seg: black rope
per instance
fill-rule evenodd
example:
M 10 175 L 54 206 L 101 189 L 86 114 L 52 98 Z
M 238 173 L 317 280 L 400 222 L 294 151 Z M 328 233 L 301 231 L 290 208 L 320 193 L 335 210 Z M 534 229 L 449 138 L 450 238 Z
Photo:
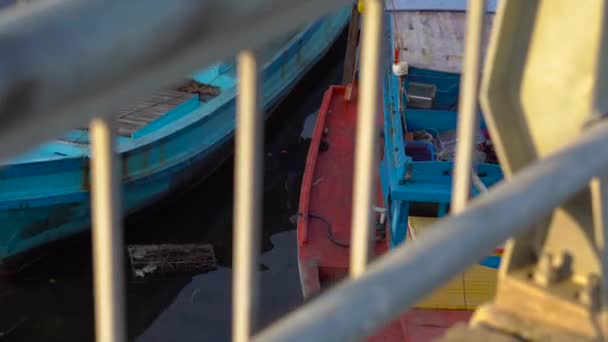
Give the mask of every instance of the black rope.
M 332 226 L 330 222 L 322 216 L 309 213 L 308 216 L 310 218 L 317 219 L 325 223 L 327 230 L 327 234 L 330 241 L 334 244 L 340 247 L 344 248 L 348 248 L 351 246 L 347 243 L 344 243 L 336 240 L 333 234 Z M 300 216 L 304 216 L 304 214 L 300 212 L 296 213 Z

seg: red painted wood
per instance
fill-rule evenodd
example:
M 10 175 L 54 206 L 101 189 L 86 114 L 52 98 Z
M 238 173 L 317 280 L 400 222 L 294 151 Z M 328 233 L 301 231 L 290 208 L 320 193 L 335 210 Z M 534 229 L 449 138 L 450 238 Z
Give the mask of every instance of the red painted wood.
M 332 86 L 325 92 L 322 104 L 318 115 L 312 140 L 307 155 L 307 163 L 304 172 L 300 195 L 299 212 L 301 214 L 298 218 L 297 227 L 298 225 L 298 240 L 299 244 L 306 243 L 308 239 L 308 219 L 311 187 L 313 180 L 313 175 L 319 152 L 319 147 L 327 114 L 336 88 Z

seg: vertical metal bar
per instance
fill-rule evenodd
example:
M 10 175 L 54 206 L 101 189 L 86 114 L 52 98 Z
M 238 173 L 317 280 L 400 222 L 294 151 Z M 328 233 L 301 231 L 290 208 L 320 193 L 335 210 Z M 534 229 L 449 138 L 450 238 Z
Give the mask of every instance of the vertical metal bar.
M 372 208 L 375 195 L 375 187 L 377 164 L 377 127 L 376 123 L 379 106 L 379 78 L 382 36 L 383 0 L 366 0 L 364 6 L 361 48 L 361 69 L 360 94 L 358 100 L 358 112 L 356 142 L 352 222 L 352 231 L 350 261 L 350 276 L 359 277 L 365 270 L 369 257 L 372 238 Z
M 471 193 L 472 176 L 475 151 L 475 141 L 479 123 L 477 109 L 477 96 L 479 85 L 483 33 L 486 4 L 486 0 L 469 0 L 468 7 L 464 58 L 460 90 L 457 135 L 457 142 L 455 158 L 452 200 L 451 208 L 454 213 L 460 212 L 465 208 Z
M 115 342 L 126 341 L 126 335 L 124 309 L 124 294 L 123 247 L 121 216 L 121 209 L 116 158 L 113 147 L 114 143 L 111 125 L 106 119 L 96 118 L 90 122 L 91 148 L 91 169 L 92 233 L 93 255 L 96 342 Z
M 233 251 L 233 312 L 232 329 L 234 342 L 244 342 L 249 340 L 256 320 L 258 289 L 258 274 L 257 269 L 260 240 L 261 196 L 262 172 L 262 163 L 263 119 L 258 106 L 258 67 L 254 52 L 245 50 L 238 54 L 238 76 L 239 80 L 238 89 L 236 144 L 234 179 L 235 183 Z
M 608 179 L 605 177 L 597 177 L 591 180 L 590 184 L 592 200 L 593 228 L 593 232 L 595 236 L 595 243 L 600 255 L 599 259 L 600 265 L 599 271 L 600 281 L 600 293 L 603 294 L 600 298 L 601 302 L 599 303 L 601 307 L 608 308 L 608 226 L 607 222 L 608 218 Z

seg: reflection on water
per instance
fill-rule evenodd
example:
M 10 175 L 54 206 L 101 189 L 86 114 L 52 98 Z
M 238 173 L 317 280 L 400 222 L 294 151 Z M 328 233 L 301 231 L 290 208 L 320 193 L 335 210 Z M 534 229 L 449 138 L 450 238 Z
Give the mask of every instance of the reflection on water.
M 303 127 L 300 135 L 301 139 L 305 139 L 308 140 L 312 139 L 317 118 L 318 114 L 318 111 L 315 111 L 315 112 L 307 116 L 303 124 Z
M 193 277 L 191 282 L 182 289 L 172 303 L 137 340 L 142 341 L 167 341 L 171 340 L 190 341 L 226 341 L 230 340 L 231 293 L 232 269 L 220 267 L 217 271 Z M 261 261 L 265 270 L 260 273 L 261 289 L 261 295 L 259 299 L 260 311 L 259 320 L 262 327 L 299 305 L 302 301 L 299 279 L 296 244 L 296 233 L 294 229 L 271 236 L 271 242 L 275 247 L 261 256 Z

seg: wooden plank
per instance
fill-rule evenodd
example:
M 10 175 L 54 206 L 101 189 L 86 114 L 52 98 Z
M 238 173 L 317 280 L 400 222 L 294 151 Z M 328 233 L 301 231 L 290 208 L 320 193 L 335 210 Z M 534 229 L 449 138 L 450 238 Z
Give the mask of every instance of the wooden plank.
M 452 279 L 437 290 L 420 301 L 416 306 L 417 308 L 432 309 L 472 310 L 484 303 L 492 300 L 496 292 L 497 280 L 497 270 L 493 268 L 488 267 L 477 264 L 474 264 L 465 271 Z M 431 226 L 439 219 L 435 217 L 418 217 L 410 216 L 408 226 L 410 237 L 414 240 L 425 234 Z M 441 257 L 440 250 L 436 256 Z
M 200 273 L 215 270 L 217 262 L 212 244 L 162 244 L 160 245 L 130 245 L 127 247 L 131 266 L 132 276 L 136 278 L 141 278 L 156 275 L 161 275 L 171 273 Z
M 203 93 L 208 96 L 215 96 L 219 94 L 219 88 L 197 82 L 189 79 L 185 84 L 176 89 L 164 89 L 154 92 L 148 97 L 144 98 L 116 111 L 114 115 L 117 134 L 121 136 L 129 137 L 135 132 L 141 129 L 164 115 L 173 109 L 194 98 Z M 56 139 L 66 143 L 83 145 L 82 141 L 72 140 L 64 138 Z M 88 127 L 81 127 L 80 130 L 88 130 Z
M 357 8 L 357 4 L 352 5 L 351 18 L 349 26 L 348 40 L 345 55 L 342 84 L 346 85 L 353 82 L 355 72 L 356 64 L 356 54 L 359 38 L 360 14 Z
M 461 69 L 464 46 L 465 26 L 466 16 L 464 12 L 427 12 L 413 11 L 411 12 L 391 12 L 394 15 L 400 52 L 400 60 L 408 62 L 410 66 L 448 72 L 460 73 Z M 485 25 L 485 42 L 482 51 L 484 59 L 490 31 L 493 22 L 494 14 L 487 14 Z
M 169 111 L 196 96 L 196 95 L 168 89 L 156 92 L 150 97 L 144 100 L 118 112 L 117 116 L 118 134 L 124 136 L 128 136 L 169 112 Z

